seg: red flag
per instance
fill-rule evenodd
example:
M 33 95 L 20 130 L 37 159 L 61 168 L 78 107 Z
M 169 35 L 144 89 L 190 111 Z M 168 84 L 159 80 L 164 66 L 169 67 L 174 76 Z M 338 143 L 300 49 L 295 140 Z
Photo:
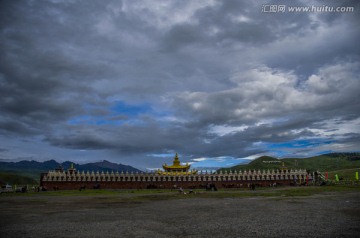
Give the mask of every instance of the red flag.
M 308 185 L 308 181 L 309 179 L 308 175 L 306 175 L 306 185 Z
M 325 176 L 325 180 L 328 180 L 328 172 L 326 170 Z

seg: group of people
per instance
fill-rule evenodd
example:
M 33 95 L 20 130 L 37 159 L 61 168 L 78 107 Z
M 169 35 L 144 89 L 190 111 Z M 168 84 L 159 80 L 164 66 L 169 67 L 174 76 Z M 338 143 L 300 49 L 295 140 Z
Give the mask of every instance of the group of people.
M 44 186 L 36 186 L 32 187 L 33 191 L 38 192 L 43 191 L 47 191 L 47 188 Z
M 178 190 L 180 194 L 186 194 L 186 193 L 182 187 L 179 187 L 179 190 Z M 195 193 L 193 191 L 193 190 L 189 190 L 189 194 Z

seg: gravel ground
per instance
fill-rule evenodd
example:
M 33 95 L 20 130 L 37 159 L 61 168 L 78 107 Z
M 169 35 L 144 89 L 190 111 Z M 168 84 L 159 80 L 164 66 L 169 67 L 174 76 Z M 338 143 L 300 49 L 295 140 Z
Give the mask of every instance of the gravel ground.
M 175 199 L 155 201 L 129 202 L 120 201 L 117 197 L 98 196 L 94 197 L 52 196 L 26 196 L 0 197 L 1 214 L 0 237 L 353 237 L 359 237 L 360 231 L 360 192 L 354 193 L 330 193 L 305 197 L 282 197 L 266 198 L 262 197 L 246 198 L 205 198 Z

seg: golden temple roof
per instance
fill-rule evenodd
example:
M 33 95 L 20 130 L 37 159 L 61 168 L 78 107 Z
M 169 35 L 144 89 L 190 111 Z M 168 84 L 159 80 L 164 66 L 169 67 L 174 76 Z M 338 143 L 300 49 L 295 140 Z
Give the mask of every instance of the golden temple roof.
M 173 165 L 167 165 L 166 162 L 163 166 L 164 170 L 176 170 L 178 169 L 185 170 L 183 169 L 187 170 L 191 167 L 190 166 L 189 164 L 183 165 L 182 166 L 179 160 L 177 152 L 176 154 L 173 162 Z

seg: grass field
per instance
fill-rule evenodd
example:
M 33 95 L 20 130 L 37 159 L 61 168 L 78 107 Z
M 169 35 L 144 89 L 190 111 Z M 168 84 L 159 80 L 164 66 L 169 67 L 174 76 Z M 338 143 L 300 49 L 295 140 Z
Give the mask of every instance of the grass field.
M 336 174 L 340 177 L 341 177 L 346 180 L 355 180 L 355 172 L 359 172 L 360 174 L 360 168 L 353 168 L 349 169 L 346 169 L 331 171 L 328 172 L 329 179 L 335 179 L 335 174 Z
M 44 192 L 35 192 L 31 191 L 27 193 L 15 193 L 1 194 L 0 197 L 19 196 L 37 196 L 52 197 L 50 196 L 61 197 L 77 196 L 80 197 L 98 197 L 99 201 L 106 202 L 107 200 L 112 201 L 115 199 L 119 202 L 142 202 L 159 200 L 180 199 L 203 198 L 215 198 L 220 199 L 225 198 L 258 197 L 276 197 L 280 198 L 285 197 L 308 196 L 319 194 L 349 192 L 360 192 L 360 186 L 358 185 L 353 186 L 333 185 L 331 186 L 319 186 L 297 187 L 262 188 L 257 188 L 255 191 L 242 189 L 222 189 L 215 191 L 194 190 L 193 193 L 188 193 L 190 192 L 185 190 L 186 194 L 182 194 L 175 190 L 105 190 L 107 189 L 99 190 L 85 190 L 81 191 L 77 190 L 50 191 Z

